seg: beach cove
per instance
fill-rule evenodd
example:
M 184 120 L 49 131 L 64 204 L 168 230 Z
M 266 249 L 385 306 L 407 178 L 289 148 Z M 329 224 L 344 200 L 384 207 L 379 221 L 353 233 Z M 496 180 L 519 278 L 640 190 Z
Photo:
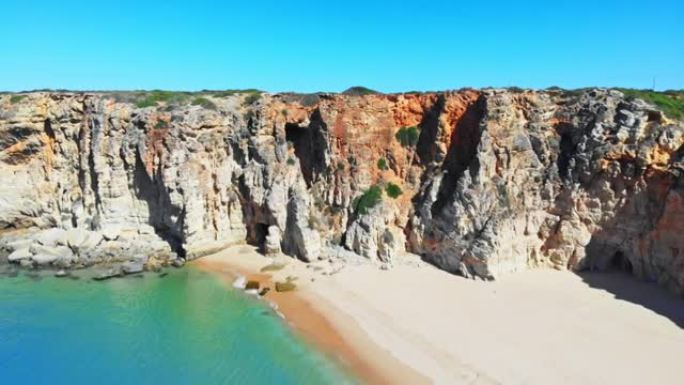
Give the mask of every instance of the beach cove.
M 370 264 L 351 264 L 338 270 L 306 265 L 295 260 L 264 257 L 248 246 L 237 246 L 191 263 L 199 268 L 222 276 L 227 284 L 240 275 L 267 285 L 294 278 L 298 288 L 292 292 L 278 293 L 271 289 L 264 299 L 276 304 L 294 330 L 340 361 L 368 383 L 435 384 L 639 384 L 647 383 L 679 384 L 680 358 L 684 352 L 684 311 L 678 298 L 658 287 L 621 274 L 590 274 L 582 276 L 565 271 L 531 270 L 490 282 L 461 279 L 408 256 L 391 269 L 382 270 Z M 641 294 L 644 306 L 615 296 L 615 290 Z M 286 265 L 275 272 L 266 267 L 282 264 Z

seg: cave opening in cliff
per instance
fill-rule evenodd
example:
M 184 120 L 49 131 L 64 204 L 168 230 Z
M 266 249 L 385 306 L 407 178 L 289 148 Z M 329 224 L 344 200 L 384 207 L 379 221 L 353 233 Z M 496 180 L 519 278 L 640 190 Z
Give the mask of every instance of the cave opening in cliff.
M 44 124 L 44 130 L 47 136 L 52 139 L 54 140 L 55 138 L 55 132 L 52 126 L 50 119 L 45 119 Z
M 310 122 L 308 126 L 303 126 L 293 123 L 286 123 L 285 128 L 286 140 L 293 145 L 295 155 L 299 160 L 300 165 L 303 176 L 308 186 L 310 187 L 317 174 L 325 170 L 325 153 L 327 149 L 327 142 L 325 132 L 327 131 L 327 127 L 323 121 L 319 111 L 317 110 L 310 116 Z
M 577 147 L 572 134 L 576 130 L 572 124 L 562 122 L 555 125 L 555 130 L 560 136 L 558 144 L 559 153 L 556 161 L 559 175 L 562 179 L 569 179 L 571 176 L 572 160 L 576 153 Z
M 608 271 L 620 271 L 632 274 L 633 270 L 633 267 L 631 262 L 627 256 L 625 256 L 623 252 L 617 250 L 611 258 L 608 267 Z
M 265 246 L 266 238 L 268 234 L 268 225 L 264 223 L 255 223 L 253 229 L 253 233 L 251 237 L 252 245 L 258 247 L 263 253 Z

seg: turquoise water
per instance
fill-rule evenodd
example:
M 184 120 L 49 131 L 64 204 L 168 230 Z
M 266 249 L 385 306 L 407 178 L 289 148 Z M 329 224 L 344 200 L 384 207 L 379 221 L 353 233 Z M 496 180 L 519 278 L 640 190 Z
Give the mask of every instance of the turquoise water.
M 351 383 L 350 378 L 322 354 L 312 349 L 291 332 L 280 319 L 264 304 L 239 292 L 228 289 L 212 275 L 190 268 L 171 271 L 165 278 L 155 274 L 139 278 L 130 277 L 102 282 L 49 277 L 38 280 L 23 275 L 13 278 L 0 278 L 0 384 L 194 384 L 334 384 Z

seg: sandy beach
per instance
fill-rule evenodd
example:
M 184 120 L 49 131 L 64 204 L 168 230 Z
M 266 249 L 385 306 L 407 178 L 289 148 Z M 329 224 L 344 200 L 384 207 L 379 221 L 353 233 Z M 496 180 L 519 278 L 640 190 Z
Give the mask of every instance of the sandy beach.
M 684 355 L 684 302 L 659 288 L 619 274 L 597 274 L 581 275 L 553 270 L 533 270 L 504 277 L 494 282 L 468 280 L 448 274 L 408 256 L 387 271 L 368 264 L 351 264 L 329 276 L 324 261 L 308 265 L 286 257 L 276 259 L 264 257 L 248 246 L 236 246 L 191 263 L 200 268 L 221 275 L 228 285 L 239 273 L 271 287 L 273 282 L 296 276 L 297 291 L 282 293 L 271 290 L 265 297 L 276 304 L 296 331 L 331 355 L 369 384 L 645 384 L 681 384 L 681 359 Z M 278 271 L 261 272 L 262 268 L 275 263 L 287 265 Z

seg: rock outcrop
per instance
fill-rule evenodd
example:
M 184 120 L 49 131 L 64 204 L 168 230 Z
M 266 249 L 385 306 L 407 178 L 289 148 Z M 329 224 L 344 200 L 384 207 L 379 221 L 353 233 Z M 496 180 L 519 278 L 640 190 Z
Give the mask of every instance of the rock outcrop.
M 505 273 L 542 265 L 571 270 L 620 268 L 684 294 L 684 124 L 669 119 L 655 107 L 614 90 L 558 91 L 523 91 L 487 89 L 423 94 L 369 95 L 222 94 L 181 95 L 158 102 L 140 103 L 148 95 L 131 93 L 27 93 L 22 98 L 0 95 L 0 253 L 13 263 L 66 268 L 118 261 L 129 271 L 197 257 L 239 242 L 251 242 L 269 254 L 285 253 L 306 261 L 327 258 L 331 248 L 341 245 L 386 267 L 398 253 L 413 252 L 447 271 L 488 280 Z M 405 127 L 417 127 L 416 142 L 398 140 L 396 132 Z M 383 193 L 378 202 L 365 195 L 374 186 L 383 192 L 391 183 L 399 192 Z

